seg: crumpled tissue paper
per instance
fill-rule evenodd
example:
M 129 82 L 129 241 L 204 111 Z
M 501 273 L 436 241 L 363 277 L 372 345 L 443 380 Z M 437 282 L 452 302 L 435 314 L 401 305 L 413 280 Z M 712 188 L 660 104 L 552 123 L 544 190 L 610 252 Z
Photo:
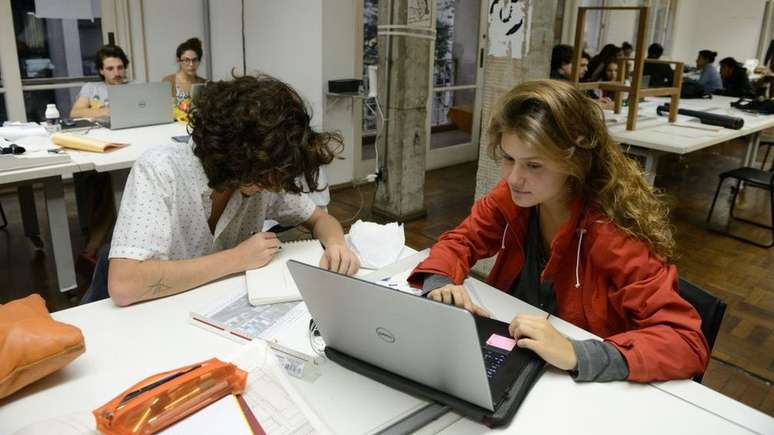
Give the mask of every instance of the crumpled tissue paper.
M 360 259 L 361 267 L 373 269 L 377 269 L 397 261 L 405 244 L 404 226 L 395 222 L 383 225 L 377 223 L 358 220 L 349 230 L 349 242 L 353 249 Z

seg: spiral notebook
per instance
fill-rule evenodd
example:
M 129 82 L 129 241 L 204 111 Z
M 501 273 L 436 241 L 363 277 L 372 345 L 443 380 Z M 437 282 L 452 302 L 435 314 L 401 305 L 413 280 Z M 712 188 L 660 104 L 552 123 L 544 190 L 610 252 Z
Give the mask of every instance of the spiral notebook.
M 297 301 L 302 299 L 295 282 L 289 272 L 286 264 L 287 260 L 292 259 L 311 265 L 318 266 L 324 251 L 321 244 L 317 239 L 282 243 L 282 250 L 264 267 L 246 272 L 246 283 L 250 305 L 259 305 L 272 304 L 284 302 Z

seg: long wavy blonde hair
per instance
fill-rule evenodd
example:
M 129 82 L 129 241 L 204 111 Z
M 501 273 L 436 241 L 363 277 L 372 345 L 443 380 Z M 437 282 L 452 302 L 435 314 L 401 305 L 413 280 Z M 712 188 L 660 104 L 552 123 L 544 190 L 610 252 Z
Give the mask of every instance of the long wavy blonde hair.
M 513 133 L 544 157 L 558 163 L 561 171 L 567 174 L 571 189 L 581 192 L 588 201 L 602 209 L 617 226 L 626 233 L 647 243 L 654 253 L 668 260 L 674 257 L 675 244 L 668 218 L 669 210 L 660 193 L 647 183 L 639 166 L 622 152 L 620 145 L 609 136 L 602 111 L 596 103 L 567 82 L 555 80 L 539 80 L 520 84 L 499 99 L 494 109 L 487 132 L 490 154 L 497 160 L 501 155 L 501 141 L 503 133 Z

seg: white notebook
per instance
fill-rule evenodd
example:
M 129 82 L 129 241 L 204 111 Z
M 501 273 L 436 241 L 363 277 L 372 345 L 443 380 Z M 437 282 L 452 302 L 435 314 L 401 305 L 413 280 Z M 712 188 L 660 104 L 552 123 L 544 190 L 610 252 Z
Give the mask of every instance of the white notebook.
M 295 283 L 287 268 L 286 262 L 291 259 L 303 262 L 311 265 L 318 266 L 324 251 L 318 239 L 283 243 L 281 251 L 264 267 L 246 271 L 246 283 L 249 302 L 253 305 L 262 305 L 301 300 L 301 296 Z

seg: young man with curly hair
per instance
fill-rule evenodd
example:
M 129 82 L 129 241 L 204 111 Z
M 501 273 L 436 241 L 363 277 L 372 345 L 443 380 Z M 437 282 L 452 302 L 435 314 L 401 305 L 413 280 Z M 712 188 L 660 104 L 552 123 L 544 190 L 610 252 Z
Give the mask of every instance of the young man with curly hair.
M 325 252 L 319 263 L 323 267 L 340 273 L 353 274 L 360 268 L 358 258 L 347 248 L 341 226 L 333 217 L 315 207 L 296 180 L 302 178 L 312 192 L 318 189 L 318 168 L 334 159 L 332 144 L 342 145 L 339 134 L 314 131 L 310 126 L 310 116 L 302 98 L 288 85 L 268 75 L 238 77 L 234 80 L 210 83 L 196 100 L 189 121 L 192 137 L 190 144 L 165 146 L 146 153 L 137 160 L 128 179 L 113 237 L 109 258 L 108 291 L 114 302 L 122 306 L 183 292 L 227 275 L 265 266 L 281 247 L 275 234 L 262 232 L 264 219 L 274 219 L 284 226 L 304 225 L 324 244 Z

